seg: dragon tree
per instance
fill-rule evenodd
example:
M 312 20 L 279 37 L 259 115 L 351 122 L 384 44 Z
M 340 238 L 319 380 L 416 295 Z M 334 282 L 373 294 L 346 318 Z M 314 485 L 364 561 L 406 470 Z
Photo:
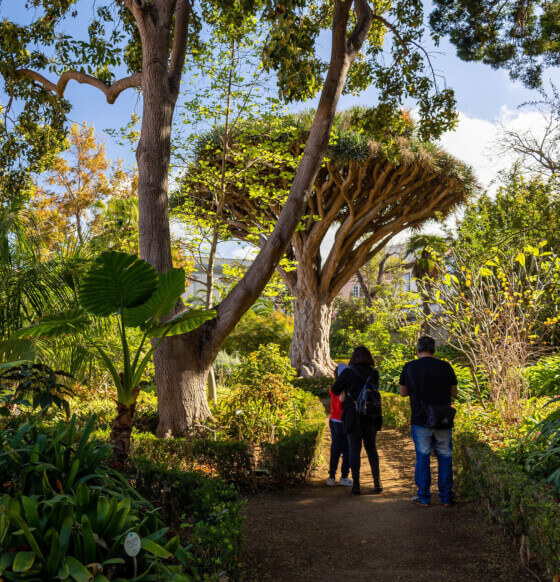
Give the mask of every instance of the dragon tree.
M 290 350 L 291 363 L 301 376 L 330 375 L 334 365 L 330 357 L 329 335 L 333 301 L 350 278 L 403 230 L 418 227 L 430 219 L 441 218 L 457 207 L 477 186 L 472 169 L 434 144 L 415 137 L 414 127 L 407 114 L 403 114 L 397 134 L 380 135 L 367 121 L 378 118 L 378 111 L 355 109 L 337 116 L 327 156 L 318 173 L 301 222 L 291 239 L 286 256 L 293 261 L 294 268 L 278 267 L 279 272 L 295 299 L 294 334 Z M 246 194 L 251 189 L 235 180 L 228 182 L 224 214 L 231 236 L 263 247 L 266 243 L 271 224 L 276 223 L 284 205 L 287 184 L 306 142 L 308 131 L 308 115 L 289 118 L 290 132 L 285 135 L 294 161 L 273 167 L 264 152 L 253 160 L 251 178 L 255 195 Z M 211 198 L 196 174 L 202 169 L 195 164 L 188 175 L 188 196 L 195 197 L 199 208 L 209 208 Z M 219 139 L 214 137 L 216 148 L 199 149 L 206 162 L 218 161 Z M 263 129 L 255 132 L 261 145 L 269 142 L 262 139 Z M 239 152 L 254 151 L 241 142 Z M 241 164 L 240 160 L 232 154 L 229 162 Z M 299 132 L 293 130 L 294 123 L 299 126 Z M 283 143 L 278 137 L 274 143 Z M 235 142 L 229 145 L 235 151 Z

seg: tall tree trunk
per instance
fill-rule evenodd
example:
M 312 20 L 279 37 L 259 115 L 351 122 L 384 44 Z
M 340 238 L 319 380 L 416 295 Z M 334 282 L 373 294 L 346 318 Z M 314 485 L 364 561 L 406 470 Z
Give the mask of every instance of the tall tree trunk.
M 294 318 L 294 333 L 290 347 L 290 358 L 292 365 L 300 376 L 306 377 L 319 376 L 332 376 L 335 365 L 330 356 L 330 348 L 329 335 L 331 323 L 331 316 L 332 304 L 321 300 L 315 293 L 303 293 L 296 298 Z
M 139 195 L 139 237 L 141 257 L 146 260 L 161 273 L 167 272 L 172 266 L 168 205 L 168 175 L 170 159 L 170 144 L 172 120 L 176 99 L 169 87 L 167 72 L 167 49 L 168 38 L 164 33 L 155 39 L 150 37 L 143 42 L 159 43 L 148 51 L 144 46 L 144 53 L 153 57 L 144 61 L 142 86 L 143 94 L 143 119 L 141 136 L 136 154 L 139 171 L 138 187 Z M 159 437 L 184 434 L 195 418 L 205 418 L 210 415 L 206 394 L 206 381 L 209 369 L 209 362 L 200 363 L 201 357 L 192 347 L 182 336 L 166 338 L 154 353 L 155 377 L 158 395 Z
M 330 65 L 306 148 L 277 224 L 246 274 L 216 309 L 216 318 L 184 336 L 166 339 L 157 350 L 154 359 L 158 392 L 159 423 L 157 431 L 158 436 L 181 435 L 190 430 L 198 419 L 205 419 L 210 413 L 206 398 L 206 381 L 209 369 L 223 341 L 261 293 L 283 256 L 303 212 L 327 148 L 336 109 L 350 66 L 361 48 L 372 22 L 372 13 L 365 0 L 355 0 L 357 19 L 353 32 L 348 33 L 351 3 L 335 1 L 333 17 L 333 42 Z M 156 236 L 144 231 L 144 245 L 141 238 L 141 251 L 144 257 L 159 270 L 167 270 L 171 265 L 170 246 L 160 250 L 162 241 L 169 241 L 169 224 L 167 218 L 167 171 L 169 163 L 169 141 L 172 107 L 167 115 L 165 102 L 157 80 L 149 102 L 144 94 L 145 115 L 139 149 L 146 165 L 139 175 L 146 199 L 141 208 L 141 223 L 148 231 L 155 219 Z M 159 70 L 160 65 L 152 60 L 145 65 Z M 157 168 L 156 176 L 150 172 L 152 160 Z M 153 133 L 154 123 L 161 133 Z M 150 151 L 150 145 L 158 146 Z M 165 168 L 165 179 L 161 172 Z M 153 211 L 158 219 L 150 215 Z M 150 156 L 160 159 L 151 160 Z

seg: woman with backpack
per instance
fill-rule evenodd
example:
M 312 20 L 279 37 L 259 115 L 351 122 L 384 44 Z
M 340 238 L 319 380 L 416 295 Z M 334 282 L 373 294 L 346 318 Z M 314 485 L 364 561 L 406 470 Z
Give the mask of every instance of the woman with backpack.
M 379 374 L 375 367 L 371 352 L 364 346 L 359 346 L 354 349 L 348 367 L 344 369 L 335 382 L 331 390 L 333 394 L 338 396 L 345 392 L 342 418 L 345 434 L 348 440 L 349 450 L 349 461 L 353 479 L 352 494 L 357 495 L 361 494 L 360 485 L 360 460 L 362 441 L 368 457 L 374 482 L 374 493 L 378 494 L 383 491 L 379 471 L 379 459 L 376 446 L 376 436 L 382 425 L 380 399 L 378 390 Z

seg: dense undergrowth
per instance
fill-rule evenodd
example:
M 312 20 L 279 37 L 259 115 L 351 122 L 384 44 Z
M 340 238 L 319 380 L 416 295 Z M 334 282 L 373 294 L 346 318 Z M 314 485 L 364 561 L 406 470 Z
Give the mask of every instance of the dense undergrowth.
M 33 403 L 5 391 L 1 419 L 0 485 L 5 495 L 0 499 L 0 576 L 7 580 L 64 580 L 104 582 L 108 580 L 184 581 L 240 579 L 242 570 L 241 549 L 243 528 L 241 490 L 289 485 L 303 481 L 317 462 L 324 426 L 324 409 L 316 397 L 291 385 L 295 377 L 288 361 L 275 346 L 266 346 L 242 360 L 221 390 L 220 402 L 213 408 L 213 417 L 201 426 L 199 434 L 185 439 L 158 439 L 153 434 L 157 421 L 157 400 L 152 392 L 141 393 L 133 428 L 134 443 L 131 457 L 126 465 L 115 464 L 109 439 L 110 426 L 114 416 L 114 395 L 111 390 L 96 393 L 84 388 L 75 390 L 72 397 L 61 384 L 58 391 L 40 387 L 34 394 L 52 394 L 42 412 L 32 412 Z M 139 534 L 141 546 L 136 560 L 130 559 L 123 546 L 128 535 Z

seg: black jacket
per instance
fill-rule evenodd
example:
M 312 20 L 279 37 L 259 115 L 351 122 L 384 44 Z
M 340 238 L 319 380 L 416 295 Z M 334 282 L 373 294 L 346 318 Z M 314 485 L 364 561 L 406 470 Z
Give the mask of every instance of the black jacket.
M 363 378 L 359 377 L 351 368 L 345 368 L 332 386 L 332 393 L 339 396 L 344 389 L 347 395 L 343 404 L 343 411 L 342 418 L 345 434 L 359 431 L 362 423 L 375 423 L 377 431 L 381 429 L 382 419 L 369 419 L 357 413 L 355 406 L 355 401 L 364 385 L 367 378 L 371 376 L 371 383 L 375 385 L 379 384 L 379 372 L 375 369 L 367 365 L 361 364 L 354 367 Z

